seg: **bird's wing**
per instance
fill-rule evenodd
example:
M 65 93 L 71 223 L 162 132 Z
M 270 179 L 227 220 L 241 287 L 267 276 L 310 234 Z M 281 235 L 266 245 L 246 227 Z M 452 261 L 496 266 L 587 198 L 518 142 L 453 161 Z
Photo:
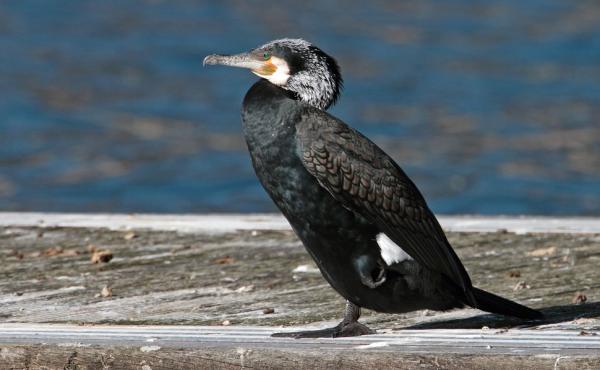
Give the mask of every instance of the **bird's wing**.
M 415 185 L 396 163 L 381 149 L 367 138 L 344 123 L 325 112 L 315 109 L 302 114 L 296 126 L 299 152 L 303 165 L 333 197 L 346 207 L 371 221 L 415 260 L 428 268 L 446 275 L 466 291 L 470 291 L 471 284 L 468 274 L 447 240 L 445 235 L 433 213 L 429 209 L 423 197 Z

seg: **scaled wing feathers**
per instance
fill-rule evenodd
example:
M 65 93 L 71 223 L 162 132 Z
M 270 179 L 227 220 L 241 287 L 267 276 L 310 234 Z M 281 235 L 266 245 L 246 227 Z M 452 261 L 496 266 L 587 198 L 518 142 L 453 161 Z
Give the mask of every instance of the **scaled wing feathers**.
M 322 111 L 314 109 L 301 116 L 296 127 L 301 159 L 305 167 L 331 195 L 347 208 L 358 213 L 375 224 L 418 262 L 431 269 L 445 274 L 466 291 L 470 290 L 471 282 L 462 264 L 452 249 L 436 219 L 426 204 L 424 199 L 414 184 L 392 159 L 368 139 L 339 120 Z

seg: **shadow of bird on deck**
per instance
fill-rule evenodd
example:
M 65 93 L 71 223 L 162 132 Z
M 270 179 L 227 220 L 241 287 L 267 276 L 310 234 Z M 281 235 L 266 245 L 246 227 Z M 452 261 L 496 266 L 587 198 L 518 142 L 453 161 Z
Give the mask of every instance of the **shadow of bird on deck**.
M 577 305 L 569 305 L 553 306 L 538 310 L 544 314 L 544 318 L 539 320 L 524 320 L 516 318 L 491 314 L 485 314 L 463 319 L 456 319 L 423 323 L 410 326 L 403 329 L 478 329 L 486 326 L 490 328 L 526 328 L 571 321 L 576 319 L 587 318 L 600 317 L 600 302 L 594 302 Z

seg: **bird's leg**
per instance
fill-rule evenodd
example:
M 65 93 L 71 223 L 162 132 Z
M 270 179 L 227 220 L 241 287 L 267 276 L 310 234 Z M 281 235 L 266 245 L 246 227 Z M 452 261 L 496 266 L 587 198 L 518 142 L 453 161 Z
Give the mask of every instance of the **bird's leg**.
M 365 325 L 358 322 L 361 314 L 361 308 L 347 300 L 346 305 L 344 312 L 344 317 L 342 322 L 335 327 L 340 329 L 336 336 L 337 337 L 345 337 L 365 335 L 372 334 L 376 334 L 376 332 Z M 383 279 L 385 280 L 385 276 Z
M 358 336 L 362 335 L 375 334 L 375 331 L 360 323 L 358 321 L 361 311 L 360 307 L 348 301 L 347 300 L 344 312 L 344 318 L 337 326 L 330 328 L 316 330 L 293 332 L 273 333 L 272 337 L 312 338 L 318 338 L 331 337 L 329 338 Z

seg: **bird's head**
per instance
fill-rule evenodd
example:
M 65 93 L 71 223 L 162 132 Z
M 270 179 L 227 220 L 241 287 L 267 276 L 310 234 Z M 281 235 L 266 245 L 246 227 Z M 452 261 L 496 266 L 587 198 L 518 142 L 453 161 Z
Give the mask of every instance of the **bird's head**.
M 321 109 L 326 109 L 336 102 L 342 87 L 342 78 L 336 61 L 317 47 L 302 39 L 280 39 L 268 43 L 245 53 L 233 55 L 209 55 L 204 60 L 204 64 L 214 65 L 218 64 L 249 69 L 255 74 L 282 88 L 291 92 L 299 100 Z

